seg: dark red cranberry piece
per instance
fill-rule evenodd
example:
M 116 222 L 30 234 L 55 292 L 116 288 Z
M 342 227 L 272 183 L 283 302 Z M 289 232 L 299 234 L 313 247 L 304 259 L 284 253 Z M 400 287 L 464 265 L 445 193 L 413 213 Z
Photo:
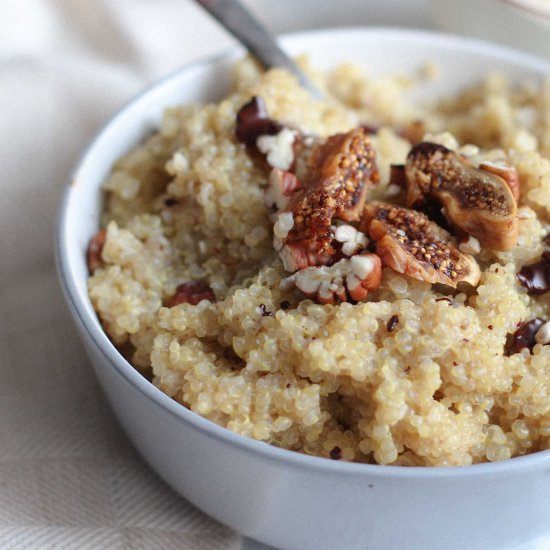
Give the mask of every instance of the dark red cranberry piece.
M 392 315 L 389 320 L 387 324 L 387 330 L 388 332 L 392 332 L 396 327 L 399 322 L 399 318 L 398 315 Z
M 529 295 L 540 295 L 550 291 L 550 250 L 543 253 L 541 260 L 533 264 L 525 266 L 521 269 L 517 275 L 519 281 L 527 290 Z
M 332 450 L 331 448 L 330 455 L 331 459 L 336 460 L 340 460 L 342 457 L 342 452 L 340 448 L 341 447 L 335 446 Z
M 258 96 L 254 96 L 251 100 L 242 107 L 237 114 L 236 133 L 237 139 L 248 146 L 255 146 L 257 138 L 262 135 L 272 135 L 277 134 L 283 126 L 269 118 L 263 99 Z
M 262 302 L 259 306 L 260 311 L 262 316 L 264 317 L 269 316 L 269 317 L 273 316 L 273 313 L 267 309 L 266 305 L 263 303 Z
M 519 353 L 523 348 L 528 348 L 531 352 L 536 343 L 535 336 L 540 329 L 545 323 L 544 319 L 538 318 L 533 319 L 519 324 L 517 329 L 513 334 L 509 335 L 506 352 L 506 356 L 510 356 Z

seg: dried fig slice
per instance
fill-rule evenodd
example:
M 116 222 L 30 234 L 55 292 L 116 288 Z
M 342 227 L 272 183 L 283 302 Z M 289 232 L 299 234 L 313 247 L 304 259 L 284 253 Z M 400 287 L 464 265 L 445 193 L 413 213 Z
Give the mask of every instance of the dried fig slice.
M 312 188 L 331 196 L 334 200 L 334 216 L 346 221 L 358 220 L 362 211 L 369 186 L 379 182 L 379 174 L 376 164 L 374 150 L 371 145 L 367 132 L 361 127 L 348 132 L 331 136 L 324 142 L 314 148 L 311 154 L 308 165 L 309 170 L 307 178 Z
M 510 250 L 516 245 L 518 237 L 517 203 L 507 182 L 493 171 L 475 169 L 454 152 L 439 144 L 424 142 L 413 147 L 408 155 L 405 167 L 407 186 L 407 206 L 418 207 L 434 199 L 445 208 L 447 216 L 453 225 L 476 237 L 483 246 L 496 250 Z
M 508 185 L 515 200 L 518 201 L 520 196 L 520 187 L 519 176 L 514 166 L 509 165 L 503 161 L 493 162 L 485 161 L 479 164 L 479 169 L 496 175 L 503 179 Z
M 408 276 L 431 283 L 442 283 L 455 288 L 461 281 L 474 286 L 478 284 L 481 270 L 473 257 L 460 251 L 453 242 L 451 235 L 430 220 L 423 213 L 394 205 L 379 203 L 373 203 L 366 206 L 360 227 L 376 242 L 376 250 L 384 265 Z
M 334 218 L 349 221 L 358 220 L 363 209 L 368 188 L 378 182 L 379 175 L 375 160 L 375 153 L 370 144 L 367 132 L 362 127 L 343 134 L 337 134 L 328 138 L 325 142 L 314 147 L 309 160 L 307 173 L 302 184 L 302 188 L 292 195 L 285 211 L 292 214 L 292 227 L 282 242 L 281 255 L 288 271 L 295 271 L 307 266 L 327 264 L 336 253 L 332 222 Z

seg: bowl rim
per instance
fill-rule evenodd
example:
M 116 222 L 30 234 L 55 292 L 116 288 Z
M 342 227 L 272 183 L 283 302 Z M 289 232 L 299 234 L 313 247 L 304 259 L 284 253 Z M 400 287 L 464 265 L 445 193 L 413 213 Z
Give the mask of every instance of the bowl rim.
M 121 355 L 102 329 L 97 317 L 89 313 L 80 299 L 75 277 L 70 268 L 69 253 L 66 245 L 69 241 L 67 219 L 73 184 L 79 173 L 82 165 L 93 155 L 97 145 L 108 135 L 119 119 L 137 103 L 164 84 L 188 71 L 220 62 L 229 62 L 245 52 L 242 47 L 234 47 L 216 55 L 197 60 L 173 71 L 154 82 L 135 95 L 113 114 L 88 143 L 70 175 L 60 203 L 55 230 L 55 264 L 64 296 L 76 322 L 87 341 L 93 345 L 113 367 L 115 373 L 157 406 L 194 430 L 263 459 L 285 465 L 332 475 L 359 477 L 365 479 L 382 478 L 405 479 L 440 479 L 488 476 L 500 476 L 504 474 L 530 470 L 550 465 L 550 449 L 502 461 L 481 463 L 464 466 L 434 467 L 367 464 L 333 460 L 276 447 L 272 445 L 231 431 L 201 416 L 182 405 L 164 393 L 145 378 Z M 284 47 L 286 41 L 332 37 L 340 32 L 378 34 L 397 33 L 400 38 L 453 42 L 467 48 L 481 49 L 485 53 L 500 57 L 506 56 L 531 67 L 543 75 L 550 74 L 550 63 L 531 55 L 485 41 L 441 32 L 392 27 L 342 27 L 338 28 L 301 31 L 278 36 Z
M 550 7 L 539 7 L 531 2 L 523 0 L 500 0 L 505 4 L 507 4 L 513 8 L 517 9 L 519 12 L 523 12 L 535 17 L 543 19 L 546 23 L 550 23 Z

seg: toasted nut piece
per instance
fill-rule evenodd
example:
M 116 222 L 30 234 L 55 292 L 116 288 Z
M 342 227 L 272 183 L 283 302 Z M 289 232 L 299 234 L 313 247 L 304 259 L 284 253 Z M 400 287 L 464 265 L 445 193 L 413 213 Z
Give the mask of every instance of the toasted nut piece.
M 380 258 L 375 254 L 365 253 L 367 254 L 358 254 L 348 259 L 343 259 L 331 266 L 308 267 L 283 280 L 281 284 L 286 289 L 295 286 L 307 296 L 322 304 L 334 304 L 350 300 L 357 301 L 364 300 L 370 291 L 377 289 L 380 283 L 382 271 Z
M 412 148 L 408 155 L 405 170 L 407 181 L 407 205 L 416 207 L 435 199 L 444 207 L 452 224 L 477 238 L 483 246 L 496 250 L 510 250 L 516 245 L 518 238 L 517 204 L 509 186 L 503 178 L 498 175 L 471 167 L 457 154 L 441 145 L 424 142 Z
M 312 249 L 310 244 L 307 239 L 285 244 L 278 247 L 274 237 L 274 248 L 278 251 L 284 267 L 286 271 L 292 273 L 310 266 L 320 266 L 329 264 L 334 254 L 334 249 L 329 253 L 322 251 L 316 252 Z
M 93 273 L 97 268 L 102 266 L 104 263 L 101 255 L 106 238 L 106 230 L 101 228 L 90 241 L 87 251 L 87 262 L 88 268 L 90 273 Z
M 305 178 L 302 189 L 292 195 L 285 210 L 293 213 L 293 227 L 284 241 L 281 253 L 286 270 L 292 271 L 313 265 L 326 265 L 338 251 L 333 245 L 334 238 L 332 222 L 334 217 L 347 221 L 358 220 L 363 208 L 368 188 L 378 182 L 379 176 L 375 161 L 375 154 L 370 144 L 366 130 L 359 128 L 346 133 L 334 135 L 313 149 L 308 165 L 308 172 Z
M 203 300 L 215 301 L 215 296 L 210 286 L 203 282 L 197 281 L 191 281 L 189 282 L 183 283 L 177 286 L 175 293 L 166 303 L 166 307 L 171 308 L 184 303 L 190 303 L 188 304 L 196 305 Z
M 275 207 L 280 210 L 286 207 L 289 201 L 289 197 L 301 187 L 296 177 L 293 173 L 275 168 L 271 170 L 269 178 L 269 184 L 264 196 L 264 200 L 267 207 Z
M 368 240 L 364 234 L 351 225 L 345 224 L 336 227 L 334 231 L 334 237 L 337 242 L 341 243 L 341 250 L 344 255 L 350 257 L 362 250 L 364 250 L 368 245 Z
M 520 196 L 520 187 L 519 176 L 515 167 L 509 165 L 505 162 L 493 162 L 485 161 L 479 164 L 479 169 L 496 175 L 502 178 L 506 182 L 510 189 L 515 200 L 518 201 Z
M 366 206 L 360 228 L 366 231 L 376 243 L 376 249 L 384 264 L 398 272 L 431 283 L 441 283 L 454 287 L 460 282 L 466 282 L 473 286 L 478 284 L 481 270 L 473 257 L 458 250 L 450 234 L 432 222 L 422 213 L 394 205 L 379 203 L 371 203 Z

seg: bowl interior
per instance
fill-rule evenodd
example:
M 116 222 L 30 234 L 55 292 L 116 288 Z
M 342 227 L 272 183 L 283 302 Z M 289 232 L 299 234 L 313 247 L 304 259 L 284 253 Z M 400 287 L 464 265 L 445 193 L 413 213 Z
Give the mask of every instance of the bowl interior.
M 191 65 L 162 80 L 124 107 L 99 134 L 85 153 L 70 182 L 61 211 L 58 229 L 58 262 L 63 286 L 84 328 L 95 343 L 111 354 L 118 354 L 102 330 L 87 294 L 87 270 L 85 254 L 89 240 L 98 230 L 101 205 L 101 185 L 116 160 L 158 126 L 164 107 L 181 103 L 216 100 L 224 96 L 230 84 L 232 62 L 243 54 L 241 50 L 230 54 Z M 440 97 L 478 81 L 489 72 L 498 71 L 518 82 L 550 75 L 550 64 L 533 57 L 483 42 L 448 35 L 415 31 L 380 29 L 347 29 L 302 33 L 282 38 L 282 45 L 293 55 L 308 53 L 315 68 L 328 69 L 342 62 L 353 62 L 363 67 L 368 74 L 374 77 L 390 73 L 417 73 L 426 62 L 434 62 L 441 68 L 437 80 L 425 80 L 412 91 L 413 98 L 422 99 Z M 143 387 L 150 397 L 166 404 L 172 401 L 150 385 L 125 361 L 119 359 L 113 367 L 124 371 L 124 376 L 135 384 Z M 322 459 L 300 456 L 297 460 L 346 468 L 358 465 L 336 464 Z M 287 457 L 295 454 L 261 445 L 262 452 L 282 453 Z M 188 419 L 193 422 L 193 414 L 176 405 Z M 258 443 L 248 439 L 244 444 L 253 448 Z M 228 433 L 227 438 L 231 441 L 243 439 Z M 213 425 L 211 429 L 220 434 L 226 431 Z M 203 427 L 210 423 L 197 418 Z

